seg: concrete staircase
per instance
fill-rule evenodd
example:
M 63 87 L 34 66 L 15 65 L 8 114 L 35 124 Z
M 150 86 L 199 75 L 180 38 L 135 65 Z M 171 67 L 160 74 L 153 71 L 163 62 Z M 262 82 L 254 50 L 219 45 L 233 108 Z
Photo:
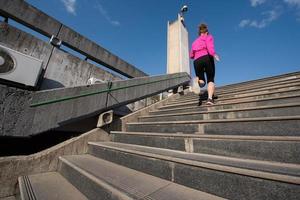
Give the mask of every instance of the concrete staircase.
M 125 130 L 111 132 L 111 142 L 90 142 L 88 154 L 67 156 L 61 157 L 59 171 L 27 176 L 18 178 L 22 199 L 158 199 L 179 200 L 188 199 L 192 200 L 201 199 L 279 199 L 300 200 L 300 73 L 293 73 L 284 75 L 220 87 L 217 90 L 216 106 L 205 106 L 205 93 L 201 96 L 203 100 L 202 105 L 198 106 L 199 96 L 191 93 L 166 101 L 158 108 L 136 118 L 134 122 L 126 123 Z

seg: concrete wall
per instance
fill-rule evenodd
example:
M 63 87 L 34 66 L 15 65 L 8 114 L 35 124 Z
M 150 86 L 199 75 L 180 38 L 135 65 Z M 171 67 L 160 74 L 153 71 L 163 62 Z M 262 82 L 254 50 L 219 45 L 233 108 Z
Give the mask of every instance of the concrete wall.
M 44 78 L 42 82 L 41 88 L 42 90 L 46 89 L 50 89 L 64 87 L 70 87 L 86 85 L 89 78 L 93 77 L 105 81 L 112 80 L 110 81 L 121 80 L 121 78 L 103 70 L 102 69 L 91 64 L 86 61 L 82 60 L 77 57 L 73 56 L 68 53 L 56 48 L 54 48 L 45 73 Z
M 182 72 L 186 72 L 191 75 L 189 56 L 188 34 L 187 30 L 181 21 L 180 17 L 178 14 L 178 18 L 176 21 L 172 22 L 168 22 L 168 30 L 167 51 L 167 74 Z
M 6 23 L 2 22 L 0 22 L 0 41 L 1 45 L 5 46 L 12 49 L 22 53 L 36 58 L 43 61 L 43 69 L 46 69 L 46 67 L 52 51 L 53 50 L 53 46 L 41 40 L 37 39 L 37 38 Z
M 40 83 L 40 89 L 44 90 L 49 89 L 65 87 L 71 87 L 85 85 L 87 84 L 87 80 L 91 77 L 94 77 L 105 81 L 110 80 L 121 80 L 121 78 L 117 76 L 105 71 L 98 67 L 83 60 L 64 51 L 54 47 L 50 44 L 39 39 L 29 34 L 3 22 L 0 22 L 0 44 L 7 47 L 15 50 L 30 56 L 37 58 L 43 61 L 43 68 L 45 73 L 43 79 Z

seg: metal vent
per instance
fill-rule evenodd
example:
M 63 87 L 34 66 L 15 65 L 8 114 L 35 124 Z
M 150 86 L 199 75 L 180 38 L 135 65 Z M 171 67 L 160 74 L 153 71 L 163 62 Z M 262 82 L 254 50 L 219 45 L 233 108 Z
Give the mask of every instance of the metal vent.
M 6 80 L 17 83 L 22 84 L 27 86 L 31 86 L 35 87 L 42 69 L 42 61 L 38 59 L 33 57 L 14 50 L 4 46 L 0 45 L 0 79 Z
M 14 60 L 11 55 L 2 49 L 0 49 L 0 74 L 6 74 L 12 72 L 14 69 L 16 64 Z

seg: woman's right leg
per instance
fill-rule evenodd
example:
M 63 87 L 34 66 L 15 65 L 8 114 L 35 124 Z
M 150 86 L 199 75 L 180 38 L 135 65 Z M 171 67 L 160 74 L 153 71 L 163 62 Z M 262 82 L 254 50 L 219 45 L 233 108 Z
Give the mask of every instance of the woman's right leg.
M 215 85 L 214 81 L 215 73 L 215 66 L 213 58 L 210 56 L 208 61 L 206 69 L 207 81 L 208 85 L 207 87 L 208 95 L 208 99 L 207 103 L 211 105 L 214 104 L 213 98 L 215 91 Z
M 213 99 L 213 97 L 215 90 L 215 86 L 214 82 L 209 82 L 207 87 L 208 93 L 208 97 L 209 99 Z

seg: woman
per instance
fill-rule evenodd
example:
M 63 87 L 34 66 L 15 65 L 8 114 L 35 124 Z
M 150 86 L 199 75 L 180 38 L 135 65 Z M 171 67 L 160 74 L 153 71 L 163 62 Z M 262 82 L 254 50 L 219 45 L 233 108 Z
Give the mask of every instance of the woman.
M 208 33 L 208 28 L 206 24 L 200 24 L 198 33 L 199 37 L 193 42 L 192 47 L 190 53 L 190 58 L 194 59 L 194 67 L 197 78 L 198 76 L 198 81 L 199 85 L 201 88 L 205 86 L 206 85 L 204 73 L 206 74 L 207 82 L 208 86 L 207 84 L 208 97 L 207 104 L 212 105 L 214 104 L 213 97 L 215 90 L 214 78 L 215 76 L 215 69 L 214 58 L 218 61 L 219 61 L 219 57 L 216 53 L 214 47 L 214 40 L 212 35 Z

